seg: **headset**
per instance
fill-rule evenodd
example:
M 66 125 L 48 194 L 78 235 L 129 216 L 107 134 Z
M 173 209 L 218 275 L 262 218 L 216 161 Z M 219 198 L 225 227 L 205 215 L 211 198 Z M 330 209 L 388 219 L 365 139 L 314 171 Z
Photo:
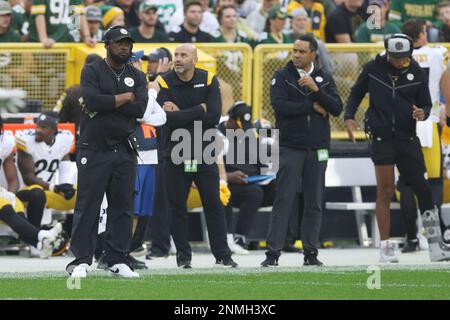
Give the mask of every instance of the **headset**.
M 413 47 L 414 42 L 413 42 L 412 38 L 405 34 L 397 33 L 385 39 L 384 44 L 385 50 L 388 58 L 389 60 L 388 48 L 388 44 L 389 40 L 397 38 L 398 39 L 406 39 L 409 43 L 410 44 L 409 57 L 408 62 L 406 62 L 403 66 L 404 68 L 408 68 L 411 62 L 412 56 L 412 54 L 414 50 L 414 45 Z
M 397 33 L 385 39 L 384 44 L 384 46 L 387 53 L 389 39 L 390 40 L 395 38 L 399 39 L 407 39 L 410 44 L 410 55 L 412 55 L 414 49 L 413 42 L 412 38 L 405 34 Z

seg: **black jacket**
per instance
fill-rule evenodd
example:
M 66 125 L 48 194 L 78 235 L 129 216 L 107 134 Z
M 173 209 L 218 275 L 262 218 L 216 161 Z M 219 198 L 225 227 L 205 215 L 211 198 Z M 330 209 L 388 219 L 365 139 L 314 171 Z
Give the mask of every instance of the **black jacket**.
M 379 55 L 373 60 L 366 64 L 351 91 L 346 108 L 345 119 L 354 119 L 358 106 L 368 91 L 370 93 L 369 106 L 365 115 L 365 130 L 375 136 L 386 140 L 393 139 L 406 139 L 416 136 L 416 121 L 412 117 L 414 105 L 424 110 L 426 118 L 428 118 L 432 104 L 428 87 L 428 79 L 425 72 L 413 58 L 410 66 L 403 70 L 396 70 L 387 60 L 386 55 Z
M 127 138 L 134 133 L 137 118 L 142 118 L 146 110 L 148 99 L 148 92 L 146 86 L 145 74 L 131 66 L 127 64 L 119 82 L 104 60 L 100 60 L 92 64 L 84 66 L 81 76 L 81 89 L 83 100 L 82 108 L 83 112 L 80 121 L 80 135 L 77 146 L 79 148 L 86 148 L 105 151 L 113 149 L 116 145 L 127 144 Z M 119 94 L 132 91 L 135 95 L 135 101 L 127 103 L 119 108 L 115 108 L 115 95 Z
M 161 88 L 157 100 L 162 107 L 166 101 L 172 102 L 179 107 L 180 111 L 174 112 L 166 112 L 167 118 L 167 122 L 165 126 L 168 130 L 163 133 L 166 141 L 159 140 L 164 149 L 172 150 L 170 149 L 179 142 L 169 140 L 172 133 L 175 129 L 183 128 L 189 131 L 191 139 L 191 157 L 185 157 L 193 159 L 194 153 L 194 143 L 199 142 L 194 139 L 201 139 L 203 138 L 194 134 L 194 121 L 201 121 L 202 128 L 201 135 L 208 129 L 215 128 L 219 121 L 222 107 L 219 83 L 216 77 L 210 72 L 196 68 L 193 78 L 189 81 L 185 82 L 179 79 L 175 71 L 171 71 L 159 77 L 158 82 Z M 201 105 L 202 103 L 206 103 L 207 109 L 206 113 Z M 204 142 L 203 148 L 210 142 Z M 202 155 L 196 154 L 196 159 Z
M 333 116 L 339 116 L 342 110 L 342 104 L 334 81 L 331 75 L 315 67 L 311 75 L 320 89 L 315 93 L 310 91 L 305 87 L 301 87 L 298 83 L 300 76 L 291 60 L 284 68 L 277 70 L 272 80 L 270 91 L 271 103 L 275 112 L 276 120 L 276 126 L 280 131 L 280 146 L 298 149 L 315 149 L 328 148 L 330 140 L 330 132 L 329 117 L 324 117 L 313 109 L 313 103 L 317 102 Z

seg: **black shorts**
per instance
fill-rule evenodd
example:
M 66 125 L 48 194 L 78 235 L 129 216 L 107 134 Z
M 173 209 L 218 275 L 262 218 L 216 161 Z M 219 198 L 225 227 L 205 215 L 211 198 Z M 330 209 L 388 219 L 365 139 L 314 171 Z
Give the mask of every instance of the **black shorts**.
M 416 177 L 419 175 L 424 176 L 426 169 L 420 141 L 418 137 L 414 137 L 407 140 L 399 140 L 391 141 L 381 140 L 378 138 L 374 138 L 371 143 L 370 150 L 372 160 L 376 166 L 379 165 L 396 165 L 401 175 L 406 178 L 409 177 Z

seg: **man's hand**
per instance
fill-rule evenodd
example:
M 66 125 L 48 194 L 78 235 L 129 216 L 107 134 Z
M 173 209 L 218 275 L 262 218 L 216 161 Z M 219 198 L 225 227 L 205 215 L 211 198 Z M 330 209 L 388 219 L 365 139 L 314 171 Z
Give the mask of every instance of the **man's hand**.
M 85 37 L 84 41 L 87 46 L 91 47 L 95 47 L 97 43 L 97 40 L 95 38 L 88 36 L 89 37 Z
M 319 88 L 315 82 L 312 77 L 308 76 L 304 76 L 306 77 L 303 77 L 298 80 L 298 84 L 301 86 L 306 86 L 310 91 L 315 92 L 319 91 Z
M 324 117 L 327 117 L 329 113 L 318 103 L 316 102 L 314 102 L 313 105 L 314 110 L 319 113 Z
M 76 191 L 73 186 L 74 185 L 70 184 L 64 183 L 66 184 L 62 184 L 56 185 L 54 187 L 54 192 L 57 193 L 62 193 L 65 199 L 68 200 L 69 200 L 75 195 Z
M 41 41 L 42 45 L 43 43 L 44 48 L 50 48 L 55 44 L 55 40 L 51 38 L 47 38 Z
M 227 173 L 227 180 L 229 183 L 238 184 L 247 184 L 248 182 L 244 180 L 244 179 L 248 177 L 246 174 L 239 170 L 233 172 Z
M 165 103 L 164 101 L 163 107 L 164 111 L 169 112 L 173 112 L 180 111 L 180 110 L 177 105 L 170 101 L 166 101 Z
M 416 107 L 418 106 L 413 105 L 413 115 L 412 113 L 413 119 L 415 119 L 417 121 L 423 121 L 425 118 L 425 113 L 423 109 Z
M 348 119 L 346 120 L 345 121 L 345 125 L 348 135 L 348 136 L 353 142 L 354 144 L 356 141 L 352 131 L 359 130 L 359 127 L 357 123 L 354 119 Z
M 152 82 L 149 82 L 148 85 L 148 89 L 153 89 L 157 91 L 159 94 L 160 88 L 160 87 L 157 81 L 156 80 Z
M 157 69 L 157 73 L 159 74 L 161 73 L 165 73 L 169 71 L 172 67 L 172 61 L 171 63 L 167 57 L 164 58 L 159 60 L 159 65 Z

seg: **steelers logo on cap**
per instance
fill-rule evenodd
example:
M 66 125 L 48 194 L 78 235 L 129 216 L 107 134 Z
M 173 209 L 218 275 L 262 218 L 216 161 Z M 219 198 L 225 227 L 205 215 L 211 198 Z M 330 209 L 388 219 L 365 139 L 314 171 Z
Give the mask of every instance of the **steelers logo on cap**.
M 246 121 L 250 121 L 251 117 L 250 113 L 246 113 L 245 115 L 244 113 L 243 119 Z
M 46 119 L 46 115 L 41 115 L 39 118 L 39 120 L 44 121 Z
M 125 35 L 129 34 L 128 33 L 126 29 L 120 29 L 120 32 Z
M 403 50 L 404 46 L 402 42 L 398 42 L 396 43 L 395 44 L 395 49 L 398 50 Z

